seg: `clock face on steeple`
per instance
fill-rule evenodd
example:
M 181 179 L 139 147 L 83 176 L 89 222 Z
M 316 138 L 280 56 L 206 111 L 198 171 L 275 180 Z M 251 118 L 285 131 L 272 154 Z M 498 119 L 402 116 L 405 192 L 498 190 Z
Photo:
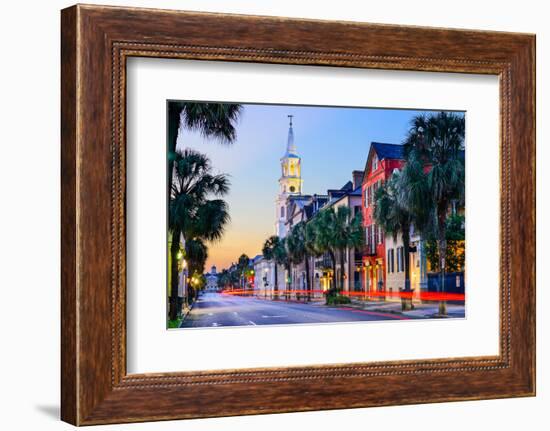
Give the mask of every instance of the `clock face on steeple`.
M 292 193 L 294 193 L 296 189 L 295 190 L 295 186 L 290 186 L 289 191 Z

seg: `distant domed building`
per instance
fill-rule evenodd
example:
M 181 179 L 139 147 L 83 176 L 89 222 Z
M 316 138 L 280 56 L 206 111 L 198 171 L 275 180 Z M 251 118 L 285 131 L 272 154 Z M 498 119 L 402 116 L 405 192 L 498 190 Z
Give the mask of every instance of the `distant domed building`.
M 217 290 L 218 288 L 218 278 L 217 269 L 215 265 L 213 265 L 209 273 L 205 274 L 206 280 L 206 289 L 209 290 Z

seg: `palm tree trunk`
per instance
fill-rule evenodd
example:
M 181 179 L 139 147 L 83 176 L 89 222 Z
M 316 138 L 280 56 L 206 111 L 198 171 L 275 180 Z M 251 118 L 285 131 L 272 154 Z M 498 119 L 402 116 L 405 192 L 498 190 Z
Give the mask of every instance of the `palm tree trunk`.
M 305 257 L 305 261 L 306 281 L 306 287 L 307 295 L 306 297 L 307 301 L 311 301 L 311 291 L 310 276 L 309 257 L 307 254 Z
M 290 272 L 291 268 L 290 263 L 288 263 L 285 265 L 286 269 L 286 278 L 285 282 L 286 290 L 286 300 L 288 301 L 290 298 Z
M 332 269 L 333 273 L 332 282 L 330 288 L 331 288 L 335 287 L 336 281 L 336 261 L 335 254 L 333 250 L 329 250 L 329 254 L 331 258 Z
M 174 163 L 172 159 L 173 153 L 175 152 L 176 148 L 178 133 L 180 125 L 181 107 L 177 107 L 172 104 L 169 104 L 168 111 L 168 156 L 168 189 L 169 193 L 172 185 L 173 169 Z
M 440 274 L 439 293 L 445 293 L 445 273 L 446 251 L 446 227 L 445 223 L 446 219 L 446 212 L 440 211 L 438 218 L 438 225 L 439 231 L 438 244 L 439 264 Z M 447 315 L 447 309 L 445 300 L 440 299 L 439 304 L 439 314 L 443 316 Z
M 339 279 L 340 283 L 340 291 L 343 291 L 344 289 L 344 281 L 345 277 L 344 264 L 344 257 L 345 249 L 341 249 L 339 253 L 340 263 L 340 275 Z
M 405 296 L 402 300 L 402 310 L 408 310 L 412 309 L 412 294 L 410 284 L 410 224 L 404 227 L 402 234 L 403 242 L 404 259 L 405 279 L 405 284 L 404 288 Z
M 274 294 L 274 298 L 277 299 L 278 285 L 278 267 L 277 263 L 274 263 L 274 285 L 273 290 Z
M 176 320 L 178 313 L 177 305 L 178 301 L 178 277 L 179 273 L 178 268 L 178 254 L 180 250 L 179 248 L 180 244 L 179 243 L 180 233 L 179 229 L 175 229 L 172 234 L 171 253 L 171 280 L 170 301 L 169 316 L 170 320 Z

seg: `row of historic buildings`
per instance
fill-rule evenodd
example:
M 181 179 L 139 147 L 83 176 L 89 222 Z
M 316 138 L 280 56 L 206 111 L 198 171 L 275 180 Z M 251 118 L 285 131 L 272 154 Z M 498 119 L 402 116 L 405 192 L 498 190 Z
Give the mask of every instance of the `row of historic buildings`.
M 359 250 L 345 249 L 343 259 L 336 255 L 336 273 L 333 273 L 330 256 L 309 257 L 310 286 L 318 297 L 339 280 L 342 270 L 344 274 L 344 291 L 357 296 L 391 298 L 397 299 L 399 290 L 404 288 L 405 274 L 405 257 L 401 236 L 394 239 L 392 235 L 385 235 L 374 219 L 374 197 L 377 189 L 397 170 L 404 165 L 403 145 L 372 142 L 363 169 L 351 171 L 349 181 L 339 188 L 328 190 L 324 193 L 310 195 L 302 193 L 301 159 L 298 154 L 294 139 L 292 115 L 290 121 L 286 151 L 280 160 L 281 174 L 279 181 L 279 192 L 275 200 L 275 233 L 283 239 L 297 222 L 311 220 L 321 211 L 342 206 L 349 207 L 353 215 L 361 211 L 366 245 Z M 428 289 L 427 262 L 424 243 L 415 232 L 411 230 L 410 276 L 414 297 L 419 298 L 421 292 Z M 259 254 L 254 259 L 254 287 L 258 295 L 272 295 L 275 285 L 275 265 Z M 285 291 L 288 286 L 301 297 L 307 286 L 305 262 L 292 266 L 289 274 L 281 264 L 277 267 L 278 292 Z M 463 275 L 457 282 L 463 288 Z

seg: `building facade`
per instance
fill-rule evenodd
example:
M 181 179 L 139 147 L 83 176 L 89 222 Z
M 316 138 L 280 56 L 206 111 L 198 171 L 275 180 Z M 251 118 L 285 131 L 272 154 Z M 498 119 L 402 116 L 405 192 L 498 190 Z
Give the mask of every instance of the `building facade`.
M 428 279 L 427 274 L 427 267 L 424 241 L 411 225 L 410 238 L 410 250 L 409 257 L 405 256 L 401 233 L 395 235 L 385 235 L 384 231 L 376 223 L 374 217 L 374 204 L 377 190 L 387 181 L 396 170 L 400 170 L 405 163 L 402 145 L 372 142 L 366 162 L 362 193 L 363 221 L 365 229 L 366 245 L 363 256 L 364 288 L 367 296 L 388 300 L 400 300 L 399 293 L 405 286 L 405 259 L 409 258 L 410 272 L 410 285 L 413 290 L 413 300 L 420 300 L 421 292 L 427 290 Z
M 386 300 L 399 300 L 398 292 L 405 287 L 405 257 L 401 233 L 395 236 L 387 234 L 385 239 L 386 261 L 385 267 L 386 273 L 386 284 L 385 290 L 387 294 Z M 410 251 L 409 255 L 410 275 L 410 287 L 413 291 L 413 300 L 420 301 L 421 292 L 427 291 L 427 265 L 424 246 L 424 242 L 418 233 L 411 226 L 410 237 Z
M 362 260 L 363 264 L 363 288 L 367 296 L 383 298 L 386 284 L 386 251 L 385 236 L 381 227 L 376 224 L 374 217 L 374 205 L 376 192 L 392 174 L 396 169 L 400 169 L 404 165 L 402 145 L 372 142 L 369 151 L 365 167 L 362 188 L 362 200 L 363 222 L 365 230 L 365 248 Z
M 218 290 L 218 278 L 217 269 L 215 265 L 213 265 L 209 273 L 205 274 L 206 282 L 205 290 L 212 291 Z

